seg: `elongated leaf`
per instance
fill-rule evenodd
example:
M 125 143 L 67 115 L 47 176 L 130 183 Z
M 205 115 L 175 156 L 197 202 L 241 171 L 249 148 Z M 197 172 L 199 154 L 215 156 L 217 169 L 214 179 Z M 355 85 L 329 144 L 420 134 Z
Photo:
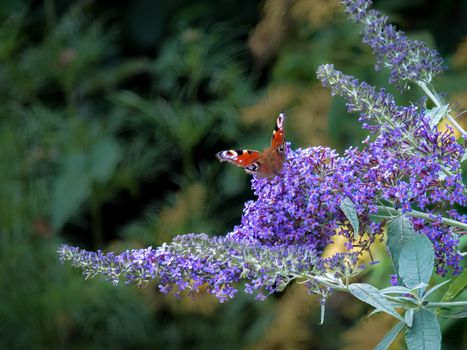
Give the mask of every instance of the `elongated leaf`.
M 412 290 L 423 289 L 429 286 L 427 285 L 429 284 L 422 282 L 412 287 Z
M 399 271 L 399 263 L 400 253 L 402 249 L 406 242 L 412 239 L 417 235 L 412 226 L 411 222 L 407 218 L 403 216 L 399 216 L 390 222 L 388 226 L 387 233 L 387 246 L 390 252 L 392 259 L 393 264 L 395 269 L 398 274 Z
M 444 105 L 439 107 L 435 107 L 428 111 L 427 112 L 426 114 L 430 119 L 429 123 L 431 127 L 438 125 L 441 119 L 445 116 L 448 109 L 448 105 Z
M 81 153 L 76 153 L 66 158 L 63 165 L 63 172 L 58 178 L 54 186 L 52 193 L 52 224 L 55 229 L 60 229 L 63 225 L 76 211 L 85 199 L 89 196 L 90 190 L 90 179 L 89 175 L 85 170 L 86 156 Z
M 387 215 L 371 214 L 369 216 L 371 221 L 377 222 L 381 222 L 390 218 L 394 216 Z
M 460 161 L 460 163 L 463 163 L 467 158 L 467 151 L 464 151 L 464 153 Z
M 464 309 L 464 310 L 454 313 L 446 313 L 441 316 L 441 317 L 446 318 L 467 318 L 467 308 Z
M 428 283 L 434 268 L 434 250 L 431 242 L 425 235 L 417 235 L 415 238 L 405 243 L 401 250 L 399 262 L 399 273 L 404 283 L 408 288 L 413 289 L 421 283 Z
M 370 219 L 373 221 L 380 222 L 384 220 L 388 220 L 390 222 L 389 223 L 400 216 L 400 214 L 391 212 L 388 211 L 383 208 L 378 208 L 378 209 L 377 213 L 373 214 L 370 214 Z
M 457 276 L 449 287 L 448 291 L 446 292 L 442 298 L 443 303 L 444 302 L 448 301 L 447 302 L 451 301 L 467 288 L 467 274 L 465 269 L 464 269 L 461 275 Z
M 368 316 L 369 317 L 382 312 L 381 310 L 377 309 L 373 309 Z
M 351 224 L 354 230 L 354 234 L 357 238 L 359 234 L 359 222 L 357 212 L 354 204 L 349 197 L 345 197 L 340 203 L 340 207 L 343 212 Z
M 414 313 L 412 328 L 408 328 L 405 339 L 409 350 L 436 350 L 441 348 L 441 336 L 440 327 L 436 315 L 425 309 L 420 309 Z
M 90 148 L 87 152 L 77 152 L 70 155 L 64 159 L 62 173 L 55 184 L 52 194 L 52 223 L 55 229 L 60 229 L 72 215 L 76 213 L 81 204 L 90 196 L 93 182 L 98 182 L 102 183 L 109 180 L 116 168 L 121 157 L 121 153 L 119 145 L 113 137 L 109 136 L 104 136 L 98 140 Z
M 413 322 L 414 310 L 415 309 L 410 308 L 409 310 L 408 308 L 404 316 L 406 323 L 408 327 L 412 327 Z
M 405 322 L 404 318 L 398 314 L 392 305 L 384 296 L 379 290 L 371 285 L 362 283 L 354 283 L 349 286 L 349 289 L 352 294 L 359 299 L 370 305 L 395 317 L 401 321 Z
M 402 286 L 391 286 L 385 288 L 380 291 L 383 294 L 411 294 L 411 290 L 409 288 Z
M 447 280 L 442 282 L 433 287 L 428 291 L 427 291 L 423 297 L 423 301 L 424 300 L 437 290 L 443 286 L 447 283 L 450 282 L 450 279 Z
M 412 304 L 416 302 L 416 301 L 417 300 L 412 297 L 410 297 L 400 296 L 396 298 L 400 301 L 404 301 L 408 303 L 411 303 Z
M 319 325 L 323 325 L 324 324 L 325 312 L 325 303 L 321 303 L 320 306 L 321 306 L 320 309 L 321 313 L 320 311 L 320 321 Z
M 121 158 L 121 150 L 119 145 L 113 137 L 104 137 L 99 140 L 96 143 L 88 154 L 87 169 L 94 181 L 103 182 L 108 180 L 115 170 Z
M 384 337 L 377 345 L 374 350 L 384 350 L 388 349 L 405 325 L 403 322 L 398 322 Z
M 376 214 L 370 214 L 370 218 L 373 215 L 378 216 L 382 218 L 389 219 L 394 219 L 400 216 L 400 213 L 396 213 L 387 210 L 383 207 L 380 208 L 379 207 Z

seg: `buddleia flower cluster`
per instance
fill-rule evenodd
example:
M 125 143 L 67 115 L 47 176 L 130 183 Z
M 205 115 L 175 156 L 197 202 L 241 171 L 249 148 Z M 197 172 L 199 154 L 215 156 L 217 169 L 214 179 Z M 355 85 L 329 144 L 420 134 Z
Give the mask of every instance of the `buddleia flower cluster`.
M 128 251 L 118 255 L 113 253 L 91 252 L 64 245 L 59 248 L 59 257 L 82 270 L 86 277 L 102 275 L 114 283 L 122 282 L 141 285 L 155 280 L 162 292 L 178 294 L 183 291 L 196 292 L 203 286 L 222 301 L 235 297 L 238 281 L 245 281 L 246 292 L 256 292 L 259 300 L 284 289 L 292 280 L 299 280 L 307 286 L 310 293 L 318 293 L 325 297 L 332 290 L 346 287 L 342 282 L 360 272 L 357 260 L 360 253 L 370 251 L 374 242 L 384 240 L 385 226 L 391 216 L 406 215 L 417 232 L 429 238 L 434 246 L 437 273 L 445 274 L 450 267 L 455 274 L 460 272 L 459 234 L 464 233 L 467 219 L 452 207 L 467 205 L 467 192 L 462 182 L 460 164 L 465 149 L 458 144 L 451 128 L 439 132 L 427 110 L 413 105 L 399 107 L 391 94 L 342 73 L 332 65 L 321 65 L 316 72 L 319 80 L 335 95 L 342 96 L 346 101 L 349 112 L 359 113 L 359 120 L 370 135 L 359 148 L 351 147 L 341 154 L 327 147 L 313 147 L 293 150 L 291 144 L 287 144 L 285 161 L 280 175 L 269 179 L 253 177 L 252 186 L 256 199 L 245 203 L 241 222 L 223 237 L 213 237 L 203 234 L 189 234 L 180 236 L 160 247 Z M 374 10 L 369 10 L 370 1 L 347 0 L 342 2 L 351 19 L 364 25 L 363 40 L 372 47 L 377 58 L 377 68 L 390 68 L 391 81 L 404 88 L 408 82 L 427 84 L 442 68 L 442 62 L 438 54 L 421 43 L 408 40 L 403 34 L 387 23 L 387 18 Z M 325 259 L 321 255 L 336 234 L 345 237 L 347 250 Z M 343 208 L 349 202 L 357 216 L 358 226 L 351 220 Z
M 257 291 L 257 299 L 263 300 L 268 294 L 284 289 L 287 284 L 295 278 L 308 279 L 308 276 L 323 270 L 323 262 L 320 262 L 315 252 L 302 245 L 292 245 L 269 247 L 256 243 L 239 242 L 223 237 L 210 237 L 204 234 L 187 234 L 175 238 L 172 242 L 155 249 L 151 248 L 133 250 L 117 255 L 113 253 L 91 252 L 62 244 L 58 252 L 62 261 L 69 261 L 75 266 L 81 268 L 86 278 L 101 274 L 116 285 L 123 279 L 128 284 L 142 285 L 153 280 L 157 280 L 161 292 L 177 295 L 184 291 L 191 293 L 198 292 L 201 286 L 207 286 L 207 290 L 222 302 L 234 297 L 237 291 L 233 284 L 243 279 L 250 281 L 245 286 L 245 290 L 250 293 Z M 313 285 L 309 283 L 310 290 L 313 290 Z
M 370 9 L 371 5 L 371 0 L 343 0 L 342 3 L 349 18 L 355 22 L 363 24 L 362 34 L 363 42 L 371 47 L 377 60 L 375 67 L 376 71 L 385 68 L 389 68 L 390 72 L 390 83 L 393 83 L 402 90 L 408 87 L 408 82 L 429 84 L 434 76 L 444 70 L 443 60 L 437 51 L 429 48 L 421 41 L 407 39 L 403 32 L 397 30 L 395 26 L 388 23 L 388 17 L 381 14 L 378 10 Z

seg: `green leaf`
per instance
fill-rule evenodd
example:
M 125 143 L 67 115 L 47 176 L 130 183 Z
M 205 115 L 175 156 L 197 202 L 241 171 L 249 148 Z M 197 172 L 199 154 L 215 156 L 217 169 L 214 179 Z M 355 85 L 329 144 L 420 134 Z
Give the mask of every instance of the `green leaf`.
M 438 284 L 433 287 L 428 291 L 427 291 L 423 297 L 423 301 L 424 300 L 430 296 L 430 295 L 443 286 L 447 283 L 451 281 L 451 279 L 449 279 L 447 280 L 442 282 Z
M 405 325 L 403 322 L 398 322 L 384 337 L 377 345 L 374 350 L 384 350 L 388 349 Z
M 325 312 L 325 303 L 323 302 L 321 303 L 320 304 L 320 312 L 321 310 L 320 315 L 320 321 L 319 325 L 323 325 L 324 324 Z
M 464 309 L 464 310 L 454 313 L 446 313 L 442 315 L 441 316 L 441 317 L 446 318 L 452 318 L 456 319 L 461 318 L 467 318 L 467 308 Z
M 418 284 L 414 286 L 413 286 L 411 290 L 424 289 L 429 286 L 427 285 L 429 284 L 422 282 Z
M 417 235 L 415 231 L 412 226 L 411 222 L 404 216 L 399 216 L 391 221 L 388 226 L 387 231 L 387 246 L 390 252 L 393 264 L 396 271 L 399 275 L 399 260 L 401 251 L 406 242 L 412 239 Z
M 63 172 L 58 178 L 52 191 L 52 224 L 55 229 L 60 229 L 63 225 L 73 214 L 81 204 L 89 195 L 90 191 L 89 181 L 89 175 L 84 171 L 86 160 L 85 154 L 80 153 L 74 154 L 65 159 Z
M 377 222 L 381 222 L 388 219 L 394 217 L 391 215 L 380 215 L 379 213 L 377 214 L 370 214 L 369 216 L 371 221 Z
M 404 316 L 406 323 L 408 327 L 412 327 L 413 322 L 414 310 L 415 309 L 410 308 L 409 310 L 408 308 Z
M 431 242 L 425 235 L 417 235 L 415 238 L 406 242 L 402 248 L 399 261 L 399 274 L 407 288 L 413 289 L 423 283 L 428 284 L 430 278 L 432 274 L 434 266 L 434 250 Z
M 94 145 L 90 152 L 87 166 L 93 181 L 104 182 L 108 180 L 114 172 L 117 165 L 121 158 L 121 151 L 119 145 L 113 137 L 103 137 Z
M 92 186 L 94 182 L 103 182 L 108 181 L 113 174 L 121 157 L 120 147 L 113 137 L 102 137 L 94 143 L 88 152 L 77 152 L 70 155 L 64 160 L 62 174 L 59 176 L 52 193 L 52 224 L 55 229 L 60 229 L 73 214 L 77 211 L 79 207 L 91 194 Z
M 441 301 L 446 302 L 450 302 L 466 289 L 467 285 L 467 274 L 465 269 L 464 269 L 461 275 L 457 276 L 453 281 L 449 287 L 449 288 L 442 298 Z
M 379 290 L 371 285 L 363 283 L 356 283 L 349 285 L 349 290 L 354 296 L 377 309 L 387 313 L 393 316 L 401 321 L 405 322 L 404 318 L 398 314 L 392 305 L 384 296 Z
M 343 212 L 351 224 L 354 230 L 354 234 L 357 238 L 359 234 L 359 222 L 357 212 L 354 204 L 349 197 L 344 197 L 340 204 L 340 207 Z
M 374 315 L 382 312 L 382 311 L 378 309 L 374 309 L 373 312 L 372 310 L 368 316 L 369 317 L 373 316 Z
M 405 338 L 407 346 L 409 350 L 435 350 L 441 348 L 441 335 L 439 323 L 435 314 L 425 309 L 420 309 L 414 313 L 413 324 L 408 330 Z
M 463 163 L 467 158 L 467 151 L 464 151 L 464 153 L 460 161 L 460 163 Z
M 398 212 L 392 212 L 388 210 L 384 207 L 379 207 L 377 213 L 375 214 L 370 214 L 370 217 L 374 216 L 379 217 L 386 219 L 394 219 L 398 218 L 401 214 Z
M 402 286 L 391 286 L 385 288 L 380 291 L 383 294 L 411 294 L 411 290 L 409 288 Z
M 433 127 L 439 124 L 440 120 L 445 116 L 448 109 L 449 105 L 443 105 L 439 107 L 435 107 L 430 110 L 428 110 L 426 114 L 430 119 L 429 123 L 431 127 Z

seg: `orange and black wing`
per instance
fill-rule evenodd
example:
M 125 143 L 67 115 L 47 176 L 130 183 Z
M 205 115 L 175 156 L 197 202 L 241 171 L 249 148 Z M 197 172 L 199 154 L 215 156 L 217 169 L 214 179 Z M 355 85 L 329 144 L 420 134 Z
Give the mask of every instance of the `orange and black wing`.
M 226 161 L 240 167 L 244 168 L 247 172 L 252 174 L 256 173 L 260 166 L 258 162 L 261 156 L 260 152 L 252 150 L 224 150 L 226 151 L 221 151 L 216 154 L 216 156 L 221 162 Z
M 285 142 L 284 124 L 285 122 L 286 116 L 285 112 L 281 112 L 278 117 L 276 121 L 276 125 L 272 135 L 271 144 L 271 148 L 275 148 L 280 146 L 284 144 Z

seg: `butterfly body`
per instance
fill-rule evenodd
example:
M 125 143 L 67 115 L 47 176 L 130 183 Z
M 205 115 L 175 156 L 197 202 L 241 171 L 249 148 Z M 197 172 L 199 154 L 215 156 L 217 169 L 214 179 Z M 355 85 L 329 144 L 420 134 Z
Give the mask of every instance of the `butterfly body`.
M 253 174 L 259 177 L 270 178 L 280 174 L 285 158 L 285 144 L 284 123 L 286 116 L 284 112 L 281 112 L 276 122 L 271 141 L 271 146 L 267 148 L 262 152 L 251 150 L 238 149 L 236 150 L 227 150 L 216 153 L 216 157 L 221 161 L 226 161 L 243 168 L 248 173 Z

